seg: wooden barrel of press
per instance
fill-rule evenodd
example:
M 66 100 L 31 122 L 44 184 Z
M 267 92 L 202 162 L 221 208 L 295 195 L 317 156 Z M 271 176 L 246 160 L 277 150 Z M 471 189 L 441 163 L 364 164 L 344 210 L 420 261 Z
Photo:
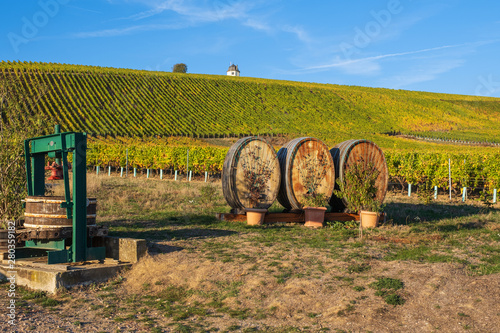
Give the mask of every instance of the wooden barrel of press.
M 278 152 L 278 159 L 280 164 L 281 174 L 281 182 L 278 200 L 282 206 L 289 210 L 298 210 L 302 209 L 304 196 L 309 192 L 311 187 L 315 187 L 316 193 L 324 193 L 327 200 L 331 197 L 334 188 L 335 176 L 334 164 L 327 146 L 321 140 L 311 137 L 300 137 L 292 140 L 283 146 Z
M 8 252 L 8 230 L 6 229 L 1 229 L 0 232 L 0 253 L 3 253 Z M 0 260 L 2 259 L 0 256 Z
M 386 161 L 382 150 L 374 143 L 368 140 L 349 140 L 341 143 L 332 148 L 330 151 L 332 157 L 335 165 L 336 177 L 339 181 L 344 181 L 344 172 L 349 166 L 349 165 L 361 160 L 367 163 L 373 163 L 375 168 L 380 172 L 376 181 L 377 193 L 377 198 L 381 204 L 382 203 L 386 195 L 388 184 L 388 171 Z M 347 203 L 344 198 L 338 198 L 333 195 L 330 201 L 330 205 L 332 206 L 332 211 L 342 212 L 345 208 Z M 335 184 L 337 190 L 339 185 Z
M 61 208 L 61 204 L 65 201 L 64 197 L 32 196 L 28 196 L 26 199 L 25 219 L 24 226 L 26 228 L 49 228 L 72 227 L 72 219 L 68 219 L 66 213 L 66 208 Z M 87 225 L 96 225 L 96 210 L 97 202 L 96 198 L 88 198 L 87 203 Z
M 266 209 L 270 207 L 276 199 L 279 188 L 280 180 L 280 173 L 279 164 L 275 150 L 265 139 L 257 137 L 246 137 L 237 141 L 229 150 L 224 161 L 222 173 L 222 180 L 223 194 L 228 204 L 234 211 L 243 210 L 246 208 L 257 208 Z M 261 179 L 264 185 L 256 207 L 252 203 L 248 187 L 248 183 L 245 176 L 252 172 L 258 175 L 266 173 L 270 176 Z

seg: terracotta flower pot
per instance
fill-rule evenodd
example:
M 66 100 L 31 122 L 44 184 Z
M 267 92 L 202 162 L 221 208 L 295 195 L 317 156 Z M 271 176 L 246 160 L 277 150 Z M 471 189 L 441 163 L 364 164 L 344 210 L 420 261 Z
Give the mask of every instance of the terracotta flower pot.
M 373 228 L 377 227 L 378 222 L 380 214 L 381 213 L 376 212 L 364 211 L 360 211 L 360 216 L 361 224 L 362 228 Z
M 262 225 L 264 220 L 265 214 L 267 213 L 267 209 L 247 208 L 246 208 L 247 224 L 250 225 Z
M 323 224 L 326 210 L 328 210 L 324 207 L 304 207 L 305 217 L 305 226 L 308 227 L 323 227 Z

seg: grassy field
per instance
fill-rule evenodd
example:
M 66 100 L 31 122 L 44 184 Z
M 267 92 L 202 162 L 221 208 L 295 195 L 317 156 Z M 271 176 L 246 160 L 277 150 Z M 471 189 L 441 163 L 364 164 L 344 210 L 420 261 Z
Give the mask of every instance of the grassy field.
M 65 291 L 53 296 L 21 289 L 21 321 L 26 331 L 39 330 L 37 318 L 45 322 L 45 329 L 52 331 L 101 332 L 322 332 L 403 332 L 494 332 L 500 323 L 498 304 L 500 276 L 500 204 L 489 209 L 477 200 L 449 202 L 445 196 L 425 206 L 416 196 L 411 198 L 391 192 L 386 200 L 387 221 L 379 228 L 364 231 L 361 239 L 355 222 L 328 222 L 324 229 L 308 229 L 299 224 L 280 224 L 255 227 L 215 219 L 215 213 L 230 211 L 222 196 L 220 182 L 207 183 L 138 178 L 98 177 L 88 174 L 88 193 L 98 198 L 98 222 L 109 226 L 112 236 L 144 238 L 148 241 L 149 255 L 124 274 L 107 283 Z M 275 204 L 273 210 L 281 209 Z

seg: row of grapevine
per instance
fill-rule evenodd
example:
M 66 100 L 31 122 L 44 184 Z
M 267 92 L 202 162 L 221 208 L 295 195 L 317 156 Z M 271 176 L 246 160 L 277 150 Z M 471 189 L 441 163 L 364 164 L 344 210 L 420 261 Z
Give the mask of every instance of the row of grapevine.
M 464 96 L 310 83 L 271 80 L 254 78 L 142 71 L 73 65 L 0 61 L 0 81 L 10 79 L 20 83 L 19 94 L 34 97 L 40 95 L 37 112 L 45 113 L 61 124 L 63 129 L 104 135 L 145 136 L 159 135 L 166 136 L 217 137 L 247 134 L 268 134 L 311 135 L 327 141 L 339 142 L 355 135 L 366 137 L 374 134 L 395 131 L 406 133 L 424 133 L 428 136 L 461 137 L 466 140 L 470 138 L 476 141 L 491 141 L 500 131 L 500 104 L 498 99 L 484 97 Z
M 228 149 L 224 148 L 205 146 L 171 146 L 146 142 L 131 142 L 113 143 L 102 141 L 91 141 L 87 153 L 87 160 L 89 164 L 98 166 L 125 167 L 127 157 L 126 150 L 128 153 L 128 158 L 129 166 L 141 169 L 172 169 L 179 170 L 183 172 L 187 171 L 187 163 L 189 163 L 189 170 L 198 173 L 202 173 L 206 171 L 212 173 L 221 173 L 223 162 Z
M 391 152 L 386 154 L 386 159 L 390 176 L 396 182 L 402 185 L 406 183 L 413 184 L 425 184 L 430 188 L 436 186 L 443 188 L 449 188 L 449 178 L 451 170 L 452 188 L 475 187 L 484 187 L 489 189 L 500 188 L 500 153 L 484 154 L 453 154 L 433 153 Z
M 385 153 L 389 174 L 393 182 L 403 184 L 425 184 L 431 187 L 449 188 L 449 169 L 451 169 L 452 188 L 473 187 L 500 188 L 500 153 L 475 153 L 461 154 L 401 152 L 390 151 Z M 213 173 L 220 173 L 228 148 L 205 146 L 175 146 L 160 140 L 158 144 L 151 141 L 144 142 L 137 140 L 90 140 L 87 156 L 88 163 L 92 165 L 109 166 L 116 168 L 126 166 L 126 153 L 127 149 L 129 166 L 141 169 L 171 169 L 185 172 L 189 153 L 189 170 L 200 174 L 206 171 Z

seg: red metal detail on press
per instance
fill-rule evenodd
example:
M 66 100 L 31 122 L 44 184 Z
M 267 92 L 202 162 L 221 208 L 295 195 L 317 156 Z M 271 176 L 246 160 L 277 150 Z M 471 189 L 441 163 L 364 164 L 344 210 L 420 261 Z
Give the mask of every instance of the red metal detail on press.
M 63 167 L 55 162 L 51 163 L 53 164 L 48 163 L 48 164 L 45 168 L 45 170 L 51 170 L 51 176 L 47 179 L 50 180 L 62 180 L 63 178 Z

